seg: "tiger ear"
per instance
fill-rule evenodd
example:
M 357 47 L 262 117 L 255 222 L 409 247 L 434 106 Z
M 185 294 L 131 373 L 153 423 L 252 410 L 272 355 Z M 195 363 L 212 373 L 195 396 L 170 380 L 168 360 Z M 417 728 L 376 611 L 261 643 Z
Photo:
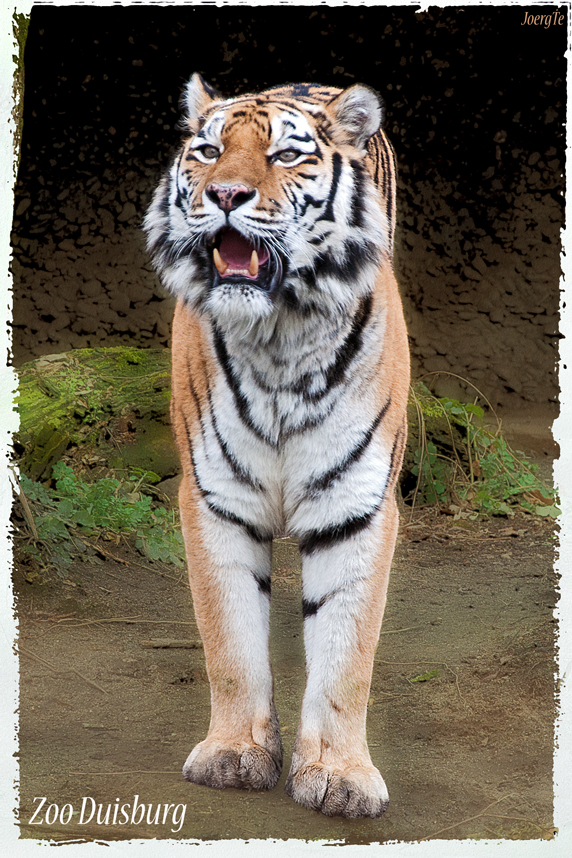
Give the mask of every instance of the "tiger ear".
M 182 99 L 182 107 L 186 115 L 186 123 L 193 129 L 198 129 L 199 122 L 200 118 L 212 101 L 220 97 L 220 93 L 215 89 L 205 82 L 199 73 L 194 73 L 186 85 Z
M 381 98 L 375 90 L 363 84 L 357 84 L 348 88 L 329 102 L 327 106 L 344 134 L 347 141 L 358 148 L 365 148 L 368 140 L 380 129 L 383 119 L 383 103 Z

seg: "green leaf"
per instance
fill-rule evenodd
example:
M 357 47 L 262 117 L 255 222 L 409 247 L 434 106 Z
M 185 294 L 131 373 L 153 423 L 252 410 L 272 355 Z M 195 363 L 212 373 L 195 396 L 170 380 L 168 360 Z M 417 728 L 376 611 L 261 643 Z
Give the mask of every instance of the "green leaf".
M 439 675 L 439 671 L 437 669 L 421 674 L 410 680 L 410 682 L 423 682 L 431 680 Z
M 535 512 L 539 515 L 545 517 L 557 518 L 562 513 L 558 506 L 554 505 L 549 506 L 539 506 L 535 507 Z
M 63 518 L 70 518 L 74 511 L 74 506 L 72 502 L 69 498 L 65 498 L 58 503 L 57 508 L 58 514 Z
M 87 528 L 91 528 L 95 526 L 95 519 L 93 515 L 86 510 L 79 510 L 75 512 L 73 519 L 75 523 L 83 527 Z

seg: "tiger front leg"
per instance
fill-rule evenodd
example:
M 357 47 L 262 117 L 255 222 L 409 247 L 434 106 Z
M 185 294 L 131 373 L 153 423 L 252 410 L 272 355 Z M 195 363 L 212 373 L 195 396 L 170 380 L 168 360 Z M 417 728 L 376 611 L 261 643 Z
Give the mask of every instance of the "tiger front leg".
M 268 646 L 270 592 L 271 542 L 254 538 L 237 523 L 222 520 L 208 509 L 199 509 L 192 496 L 192 490 L 184 480 L 180 494 L 181 515 L 189 568 L 189 576 L 197 623 L 203 642 L 211 693 L 211 720 L 207 737 L 192 750 L 183 768 L 183 776 L 191 782 L 216 788 L 270 789 L 278 782 L 282 767 L 282 747 L 278 719 L 273 700 L 273 685 Z
M 296 802 L 330 816 L 359 817 L 380 817 L 388 807 L 389 799 L 385 782 L 371 760 L 366 739 L 366 716 L 374 657 L 385 605 L 390 566 L 396 537 L 398 517 L 395 501 L 392 497 L 386 501 L 376 523 L 349 538 L 342 532 L 320 536 L 306 546 L 300 541 L 303 557 L 304 627 L 307 667 L 307 682 L 286 791 Z

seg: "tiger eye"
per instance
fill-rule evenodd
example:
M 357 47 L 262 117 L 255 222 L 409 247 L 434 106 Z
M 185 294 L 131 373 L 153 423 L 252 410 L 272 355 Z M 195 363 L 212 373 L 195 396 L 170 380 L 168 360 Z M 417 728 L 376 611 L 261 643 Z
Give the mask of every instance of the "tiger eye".
M 213 146 L 207 145 L 200 148 L 201 151 L 205 158 L 209 159 L 216 159 L 219 155 L 219 150 Z
M 281 152 L 277 155 L 277 159 L 285 163 L 290 163 L 296 160 L 300 154 L 297 150 L 292 149 L 288 149 Z

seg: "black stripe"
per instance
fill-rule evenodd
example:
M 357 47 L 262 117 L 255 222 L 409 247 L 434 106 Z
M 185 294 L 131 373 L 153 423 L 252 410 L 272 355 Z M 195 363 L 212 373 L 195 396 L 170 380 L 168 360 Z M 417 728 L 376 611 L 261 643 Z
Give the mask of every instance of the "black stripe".
M 284 193 L 288 200 L 291 204 L 294 210 L 294 214 L 298 216 L 298 200 L 295 193 L 291 188 L 284 184 L 283 189 Z
M 300 216 L 304 216 L 307 210 L 310 205 L 316 208 L 318 208 L 323 204 L 323 200 L 318 200 L 308 194 L 304 194 L 304 203 L 300 210 Z
M 272 534 L 263 533 L 254 526 L 238 516 L 221 508 L 208 497 L 210 493 L 201 484 L 197 471 L 193 450 L 191 435 L 186 415 L 182 408 L 180 407 L 181 412 L 185 426 L 189 451 L 195 483 L 198 489 L 210 510 L 222 520 L 241 526 L 253 540 L 259 543 L 266 543 L 272 541 Z
M 168 238 L 168 232 L 166 231 L 150 246 L 150 252 L 155 263 L 161 270 L 171 265 L 186 256 L 189 256 L 195 245 L 195 237 L 193 236 L 183 241 L 173 241 Z M 196 255 L 196 262 L 203 269 L 200 273 L 204 273 L 205 265 L 201 256 Z
M 170 205 L 169 206 L 170 190 L 170 177 L 168 173 L 166 173 L 162 182 L 159 187 L 160 197 L 156 204 L 159 209 L 161 214 L 164 218 L 168 218 Z
M 302 268 L 297 272 L 308 288 L 314 289 L 318 288 L 318 280 L 320 276 L 331 276 L 346 283 L 352 283 L 357 279 L 365 266 L 375 261 L 378 257 L 378 248 L 369 241 L 358 242 L 350 239 L 344 243 L 345 255 L 340 263 L 332 254 L 318 254 L 314 261 L 313 265 Z
M 282 290 L 282 298 L 285 305 L 291 310 L 300 311 L 300 303 L 296 293 L 293 287 L 289 285 Z
M 267 533 L 263 533 L 254 526 L 238 516 L 230 512 L 223 509 L 206 497 L 206 492 L 199 486 L 209 509 L 222 520 L 236 525 L 242 527 L 253 540 L 259 543 L 266 543 L 272 541 L 272 534 Z
M 235 119 L 237 120 L 226 122 L 224 128 L 226 134 L 228 134 L 236 125 L 245 125 L 247 121 L 240 119 Z
M 321 476 L 309 482 L 306 486 L 306 490 L 310 495 L 314 495 L 330 487 L 338 479 L 354 464 L 359 461 L 365 451 L 371 442 L 374 434 L 388 410 L 391 403 L 391 397 L 390 397 L 379 413 L 359 444 L 352 450 L 340 464 L 326 472 Z
M 374 183 L 379 190 L 380 184 L 380 167 L 379 144 L 378 139 L 380 135 L 376 134 L 370 140 L 367 147 L 368 151 L 368 156 L 373 163 L 374 167 Z
M 181 406 L 178 407 L 182 416 L 185 427 L 186 434 L 189 453 L 193 473 L 195 481 L 195 483 L 203 498 L 206 498 L 207 493 L 200 484 L 196 467 L 193 450 L 193 444 L 190 430 L 186 414 Z
M 209 401 L 211 416 L 211 421 L 217 442 L 225 460 L 230 467 L 234 475 L 238 481 L 249 486 L 254 489 L 263 490 L 263 486 L 259 481 L 254 479 L 251 475 L 236 459 L 229 449 L 227 444 L 220 434 L 213 406 L 210 389 L 207 386 L 207 393 Z
M 394 222 L 394 189 L 397 164 L 394 150 L 385 136 L 379 131 L 372 140 L 374 144 L 375 153 L 370 153 L 375 162 L 375 181 L 379 188 L 386 204 L 386 214 L 390 228 L 390 241 L 392 244 L 395 225 Z
M 261 592 L 269 597 L 271 594 L 271 580 L 269 576 L 259 577 L 253 573 L 257 584 Z
M 316 84 L 310 83 L 297 83 L 291 85 L 290 90 L 294 98 L 303 99 L 305 98 L 311 101 L 316 89 Z
M 213 334 L 214 344 L 218 359 L 224 373 L 228 385 L 233 395 L 239 416 L 245 426 L 251 430 L 256 437 L 272 446 L 276 446 L 276 444 L 270 441 L 254 424 L 251 418 L 247 399 L 242 392 L 238 381 L 232 370 L 229 357 L 221 331 L 213 323 Z
M 316 143 L 316 148 L 311 157 L 307 156 L 303 162 L 301 162 L 301 165 L 311 164 L 312 165 L 316 164 L 323 160 L 322 152 Z
M 312 395 L 306 397 L 313 400 L 322 398 L 334 387 L 338 385 L 344 380 L 346 371 L 361 348 L 363 339 L 363 333 L 371 315 L 372 303 L 372 295 L 367 295 L 361 301 L 349 334 L 337 352 L 335 361 L 328 369 L 326 373 L 326 385 L 324 390 Z
M 287 140 L 295 140 L 301 142 L 309 142 L 313 140 L 312 136 L 306 131 L 302 136 L 298 135 L 290 134 L 288 135 Z
M 182 208 L 181 203 L 182 193 L 181 189 L 179 185 L 179 180 L 181 168 L 181 164 L 184 152 L 184 149 L 181 149 L 177 164 L 176 174 L 175 179 L 177 194 L 175 201 L 175 205 L 180 209 Z M 185 194 L 186 197 L 186 191 Z
M 396 483 L 402 465 L 405 448 L 407 433 L 407 423 L 406 420 L 396 434 L 395 440 L 393 446 L 390 459 L 390 468 L 386 487 L 384 491 L 384 498 L 388 487 Z
M 274 95 L 274 93 L 269 92 L 256 95 L 249 93 L 237 96 L 233 101 L 234 102 L 225 109 L 232 109 L 233 106 L 237 107 L 254 105 L 257 107 L 266 107 L 270 102 L 273 106 L 275 105 L 288 108 L 293 112 L 300 113 L 300 105 L 293 101 L 291 96 L 287 95 Z M 205 119 L 208 119 L 210 115 L 222 108 L 220 104 L 214 105 L 205 112 Z M 281 86 L 274 89 L 283 89 Z M 236 114 L 235 109 L 232 114 Z
M 325 210 L 316 220 L 320 220 L 335 221 L 333 206 L 341 173 L 342 163 L 342 157 L 339 152 L 334 151 L 332 158 L 332 181 L 328 198 Z
M 316 131 L 317 135 L 324 145 L 329 146 L 331 143 L 331 138 L 329 134 L 328 135 L 328 130 L 329 126 L 325 127 L 323 123 L 317 124 Z
M 313 392 L 309 390 L 315 378 L 315 374 L 305 373 L 295 383 L 280 389 L 290 391 L 295 394 L 303 397 L 306 402 L 317 403 L 346 379 L 346 373 L 350 365 L 362 347 L 363 333 L 371 315 L 372 303 L 372 296 L 368 295 L 362 298 L 354 318 L 351 330 L 337 351 L 333 362 L 325 372 L 324 385 L 321 389 Z M 286 433 L 288 437 L 306 429 L 320 424 L 327 415 L 323 415 L 318 418 L 311 418 L 301 426 L 290 430 Z M 259 373 L 255 373 L 252 378 L 258 386 L 267 393 L 274 389 L 269 387 Z M 304 308 L 299 306 L 297 309 L 305 313 Z
M 371 510 L 363 515 L 352 517 L 341 523 L 326 529 L 309 531 L 300 538 L 299 547 L 301 555 L 311 555 L 317 551 L 330 548 L 337 544 L 350 538 L 368 527 L 376 514 L 381 502 Z
M 364 188 L 366 179 L 364 166 L 358 161 L 352 160 L 350 163 L 354 173 L 354 186 L 351 204 L 351 215 L 350 226 L 360 228 L 364 226 Z
M 394 222 L 394 211 L 393 213 L 394 201 L 393 197 L 394 191 L 394 185 L 397 169 L 396 159 L 394 150 L 390 147 L 389 150 L 389 158 L 391 165 L 392 173 L 388 177 L 388 187 L 386 196 L 387 200 L 387 215 L 390 226 L 390 233 L 391 241 L 393 244 L 393 237 L 395 225 Z
M 307 618 L 316 614 L 321 607 L 325 604 L 330 595 L 322 597 L 318 602 L 302 599 L 302 611 L 303 619 L 307 619 Z
M 379 164 L 379 186 L 382 196 L 386 199 L 387 191 L 388 167 L 386 155 L 388 154 L 382 138 L 380 134 L 377 138 L 377 156 Z

